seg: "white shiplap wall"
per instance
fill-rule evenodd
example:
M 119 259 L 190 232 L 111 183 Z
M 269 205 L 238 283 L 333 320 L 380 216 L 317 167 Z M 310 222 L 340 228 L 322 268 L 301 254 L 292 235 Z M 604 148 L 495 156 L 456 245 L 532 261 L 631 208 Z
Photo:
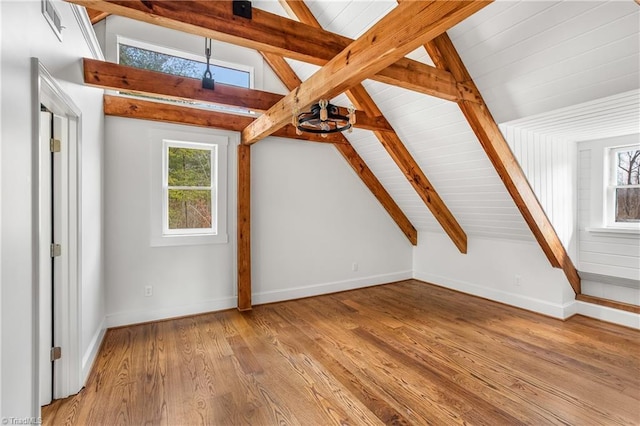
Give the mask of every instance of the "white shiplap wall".
M 577 236 L 575 230 L 575 170 L 576 166 L 575 149 L 576 143 L 547 135 L 508 125 L 500 125 L 501 130 L 535 193 L 564 246 L 572 258 L 576 259 Z

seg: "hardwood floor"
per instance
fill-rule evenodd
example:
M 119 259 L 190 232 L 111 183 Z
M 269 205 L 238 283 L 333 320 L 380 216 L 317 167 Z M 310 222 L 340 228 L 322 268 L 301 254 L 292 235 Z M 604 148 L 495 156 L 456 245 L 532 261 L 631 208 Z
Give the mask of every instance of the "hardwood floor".
M 640 424 L 640 332 L 579 316 L 564 322 L 412 280 L 404 282 L 311 298 L 254 307 L 253 311 L 241 313 L 234 310 L 109 330 L 87 384 L 78 395 L 43 408 L 44 424 L 96 425 L 101 424 L 227 425 L 430 424 L 540 425 L 553 424 L 592 425 Z

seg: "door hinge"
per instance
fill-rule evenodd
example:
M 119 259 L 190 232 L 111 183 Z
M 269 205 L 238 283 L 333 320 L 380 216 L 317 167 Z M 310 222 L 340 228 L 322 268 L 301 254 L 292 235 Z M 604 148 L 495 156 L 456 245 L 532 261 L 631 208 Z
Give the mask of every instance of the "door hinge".
M 51 138 L 50 141 L 50 150 L 52 153 L 56 153 L 61 151 L 61 142 L 59 139 Z
M 50 249 L 50 257 L 56 257 L 61 256 L 61 245 L 59 244 L 51 244 Z
M 51 347 L 50 356 L 51 362 L 55 361 L 61 358 L 61 347 L 53 347 L 52 349 Z

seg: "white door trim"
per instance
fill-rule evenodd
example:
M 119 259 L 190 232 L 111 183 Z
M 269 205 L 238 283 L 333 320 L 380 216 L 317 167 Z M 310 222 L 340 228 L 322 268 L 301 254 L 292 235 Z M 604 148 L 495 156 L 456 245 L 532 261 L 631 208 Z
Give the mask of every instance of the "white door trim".
M 45 160 L 39 147 L 40 105 L 44 105 L 53 113 L 67 118 L 68 128 L 68 151 L 64 153 L 68 171 L 68 178 L 63 185 L 61 199 L 67 213 L 65 220 L 67 247 L 62 249 L 68 254 L 65 258 L 67 275 L 56 292 L 55 327 L 54 333 L 62 348 L 62 359 L 56 362 L 54 398 L 62 398 L 76 393 L 82 388 L 81 319 L 81 232 L 81 136 L 81 114 L 80 110 L 37 58 L 32 58 L 33 106 L 33 139 L 32 190 L 33 216 L 32 220 L 33 234 L 33 265 L 39 265 L 41 244 L 48 244 L 49 236 L 40 235 L 40 222 L 43 216 L 49 216 L 50 212 L 44 211 L 40 203 L 41 190 L 49 190 L 49 188 L 40 188 L 40 163 Z M 39 412 L 39 384 L 40 376 L 38 357 L 40 345 L 39 328 L 40 323 L 39 308 L 39 268 L 34 267 L 32 280 L 33 290 L 33 365 L 34 391 L 33 400 L 35 405 L 34 412 Z

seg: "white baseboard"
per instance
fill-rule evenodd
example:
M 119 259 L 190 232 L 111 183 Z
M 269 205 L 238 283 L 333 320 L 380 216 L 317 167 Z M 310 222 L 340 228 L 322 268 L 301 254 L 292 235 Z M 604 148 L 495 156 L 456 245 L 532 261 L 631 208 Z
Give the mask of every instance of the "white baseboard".
M 573 302 L 564 305 L 550 302 L 543 300 L 490 288 L 433 274 L 423 272 L 415 271 L 414 278 L 423 281 L 465 293 L 484 298 L 538 313 L 555 318 L 564 319 L 568 317 L 566 313 L 567 309 L 569 309 Z
M 568 303 L 561 305 L 542 300 L 489 288 L 466 282 L 454 280 L 434 274 L 415 272 L 414 278 L 423 281 L 465 293 L 503 303 L 563 320 L 577 314 L 604 321 L 633 328 L 640 329 L 640 315 L 607 307 L 574 300 Z
M 106 322 L 108 328 L 161 320 L 165 319 L 198 314 L 233 308 L 237 306 L 237 297 L 231 296 L 218 299 L 214 299 L 193 304 L 173 307 L 168 307 L 150 310 L 140 310 L 116 313 L 107 315 Z
M 640 315 L 629 312 L 611 308 L 605 306 L 593 304 L 581 301 L 575 301 L 574 304 L 576 305 L 575 312 L 577 314 L 628 327 L 636 329 L 640 329 Z
M 332 293 L 366 287 L 404 280 L 412 278 L 412 270 L 391 273 L 335 282 L 256 293 L 252 294 L 252 303 L 256 305 Z M 195 304 L 149 310 L 141 310 L 116 313 L 107 315 L 106 320 L 106 327 L 109 328 L 160 320 L 184 316 L 217 311 L 234 308 L 237 306 L 237 296 L 232 296 L 208 301 Z
M 82 359 L 81 370 L 81 381 L 83 387 L 85 384 L 97 355 L 105 335 L 106 329 L 105 324 L 106 318 L 102 320 L 102 321 L 91 341 L 88 348 L 83 355 Z
M 365 277 L 356 279 L 298 287 L 257 293 L 252 294 L 252 300 L 255 305 L 308 297 L 339 292 L 404 280 L 412 278 L 412 271 L 408 270 L 398 272 Z

